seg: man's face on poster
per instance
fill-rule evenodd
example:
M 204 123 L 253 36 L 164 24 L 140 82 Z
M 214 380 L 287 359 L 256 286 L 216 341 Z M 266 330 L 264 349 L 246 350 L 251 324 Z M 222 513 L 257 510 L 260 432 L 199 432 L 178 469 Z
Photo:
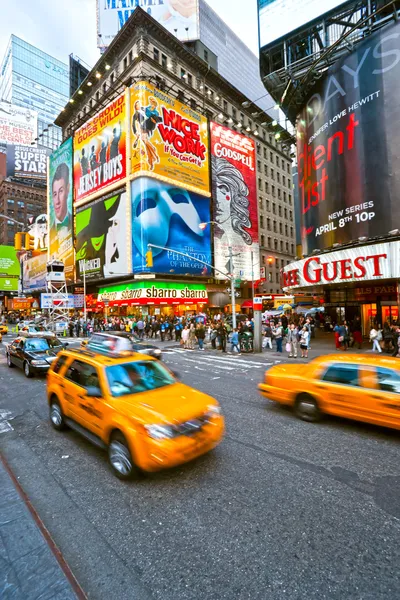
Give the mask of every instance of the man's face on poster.
M 52 194 L 54 210 L 56 218 L 58 221 L 62 222 L 65 218 L 67 214 L 68 206 L 69 184 L 62 178 L 53 181 L 52 190 Z

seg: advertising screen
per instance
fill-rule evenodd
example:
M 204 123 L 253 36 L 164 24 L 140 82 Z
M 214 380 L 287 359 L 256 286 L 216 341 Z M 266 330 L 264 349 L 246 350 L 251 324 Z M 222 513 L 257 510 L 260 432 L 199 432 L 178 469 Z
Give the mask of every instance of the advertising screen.
M 38 116 L 36 112 L 29 109 L 13 105 L 4 101 L 0 101 L 0 144 L 17 144 L 30 146 L 31 142 L 34 142 L 37 137 L 37 124 Z
M 199 275 L 211 275 L 211 269 L 191 259 L 193 257 L 211 264 L 210 228 L 201 229 L 199 224 L 210 221 L 210 200 L 193 192 L 149 178 L 141 178 L 132 182 L 131 196 L 132 204 L 132 237 L 133 267 L 134 272 L 152 271 L 158 273 L 188 274 Z M 147 268 L 145 264 L 145 255 L 149 243 L 168 248 L 171 250 L 153 249 L 153 257 L 154 265 L 152 269 Z M 174 250 L 187 254 L 188 258 L 176 254 Z
M 77 209 L 76 216 L 76 259 L 77 279 L 82 280 L 84 270 L 87 279 L 101 279 L 130 274 L 130 260 L 128 248 L 130 247 L 126 192 L 121 191 L 111 193 L 96 200 L 89 205 Z
M 18 291 L 18 281 L 20 273 L 20 264 L 16 254 L 15 248 L 11 246 L 0 245 L 0 291 Z
M 51 155 L 49 160 L 48 193 L 49 239 L 49 257 L 59 260 L 64 262 L 66 281 L 73 281 L 74 275 L 73 223 L 73 191 L 72 168 L 73 155 L 72 138 L 66 141 Z
M 398 100 L 398 83 L 400 79 L 400 23 L 383 29 L 378 33 L 369 37 L 352 53 L 333 66 L 315 90 L 298 118 L 297 130 L 298 181 L 303 254 L 309 254 L 315 249 L 326 249 L 337 243 L 345 243 L 363 238 L 384 235 L 400 226 L 400 165 L 399 156 L 400 134 L 400 116 Z
M 210 123 L 211 137 L 211 149 L 213 196 L 213 212 L 216 223 L 214 233 L 214 245 L 215 267 L 223 272 L 229 272 L 229 246 L 232 246 L 234 271 L 236 277 L 246 280 L 252 280 L 252 252 L 253 254 L 253 276 L 256 280 L 260 278 L 257 199 L 255 160 L 255 142 L 251 139 L 246 137 L 216 123 Z M 224 278 L 218 272 L 215 277 Z
M 7 177 L 15 177 L 27 179 L 46 180 L 47 176 L 47 159 L 51 152 L 48 148 L 36 148 L 7 144 L 6 154 L 7 170 Z
M 47 261 L 47 252 L 40 255 L 23 261 L 23 290 L 28 291 L 46 289 Z
M 74 133 L 74 180 L 75 202 L 78 202 L 101 190 L 125 178 L 126 174 L 126 140 L 125 121 L 126 117 L 125 94 L 122 94 L 94 117 Z
M 139 6 L 177 38 L 182 41 L 194 40 L 199 38 L 199 13 L 198 0 L 131 0 L 127 2 L 115 0 L 97 0 L 98 47 L 104 50 L 111 42 L 135 10 L 136 6 Z
M 280 38 L 286 36 L 293 31 L 299 28 L 346 3 L 346 0 L 312 0 L 271 0 L 258 0 L 259 24 L 260 47 L 261 48 L 274 42 Z
M 155 88 L 152 84 L 143 81 L 137 83 L 131 88 L 132 172 L 136 176 L 145 175 L 182 186 L 189 190 L 209 196 L 209 172 L 207 120 L 199 113 Z

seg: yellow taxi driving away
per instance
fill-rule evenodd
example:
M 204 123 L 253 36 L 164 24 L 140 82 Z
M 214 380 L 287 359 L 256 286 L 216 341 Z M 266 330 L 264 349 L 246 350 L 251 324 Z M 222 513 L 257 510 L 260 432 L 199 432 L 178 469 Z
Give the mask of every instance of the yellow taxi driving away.
M 47 394 L 50 410 L 50 419 L 54 429 L 61 430 L 68 426 L 77 431 L 94 443 L 107 450 L 110 464 L 115 474 L 122 479 L 127 479 L 143 471 L 151 472 L 185 463 L 211 450 L 221 441 L 224 431 L 224 420 L 218 402 L 213 398 L 191 387 L 179 382 L 174 374 L 157 359 L 121 349 L 121 338 L 98 334 L 96 347 L 85 350 L 68 350 L 60 352 L 47 374 Z M 103 348 L 98 344 L 104 336 Z
M 0 324 L 0 335 L 4 335 L 8 334 L 8 326 L 4 324 Z
M 266 372 L 264 382 L 258 385 L 260 393 L 268 399 L 293 407 L 296 415 L 305 421 L 314 422 L 319 420 L 323 413 L 339 416 L 393 428 L 400 429 L 400 363 L 398 359 L 386 357 L 348 354 L 343 356 L 331 355 L 316 358 L 306 365 L 287 364 L 274 366 Z

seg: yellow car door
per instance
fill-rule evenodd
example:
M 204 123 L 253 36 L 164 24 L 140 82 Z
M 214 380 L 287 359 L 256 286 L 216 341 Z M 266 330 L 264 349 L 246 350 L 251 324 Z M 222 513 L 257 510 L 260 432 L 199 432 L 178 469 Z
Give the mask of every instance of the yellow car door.
M 400 373 L 394 369 L 376 366 L 377 389 L 371 391 L 376 406 L 377 414 L 379 418 L 380 424 L 398 429 L 400 429 Z

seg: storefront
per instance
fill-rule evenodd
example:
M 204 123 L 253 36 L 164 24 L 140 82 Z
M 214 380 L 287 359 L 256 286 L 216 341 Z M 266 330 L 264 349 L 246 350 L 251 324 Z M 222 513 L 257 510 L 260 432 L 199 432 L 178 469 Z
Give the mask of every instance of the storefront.
M 206 310 L 208 303 L 208 296 L 206 285 L 202 284 L 173 282 L 139 281 L 100 288 L 97 301 L 97 306 L 100 311 L 109 316 L 159 316 L 188 315 Z
M 282 286 L 285 291 L 310 290 L 315 294 L 323 295 L 325 312 L 335 322 L 346 320 L 350 322 L 358 315 L 361 319 L 364 335 L 368 336 L 370 329 L 374 323 L 384 324 L 385 322 L 398 323 L 400 298 L 398 281 L 400 277 L 400 241 L 354 247 L 309 257 L 286 266 L 282 272 Z

